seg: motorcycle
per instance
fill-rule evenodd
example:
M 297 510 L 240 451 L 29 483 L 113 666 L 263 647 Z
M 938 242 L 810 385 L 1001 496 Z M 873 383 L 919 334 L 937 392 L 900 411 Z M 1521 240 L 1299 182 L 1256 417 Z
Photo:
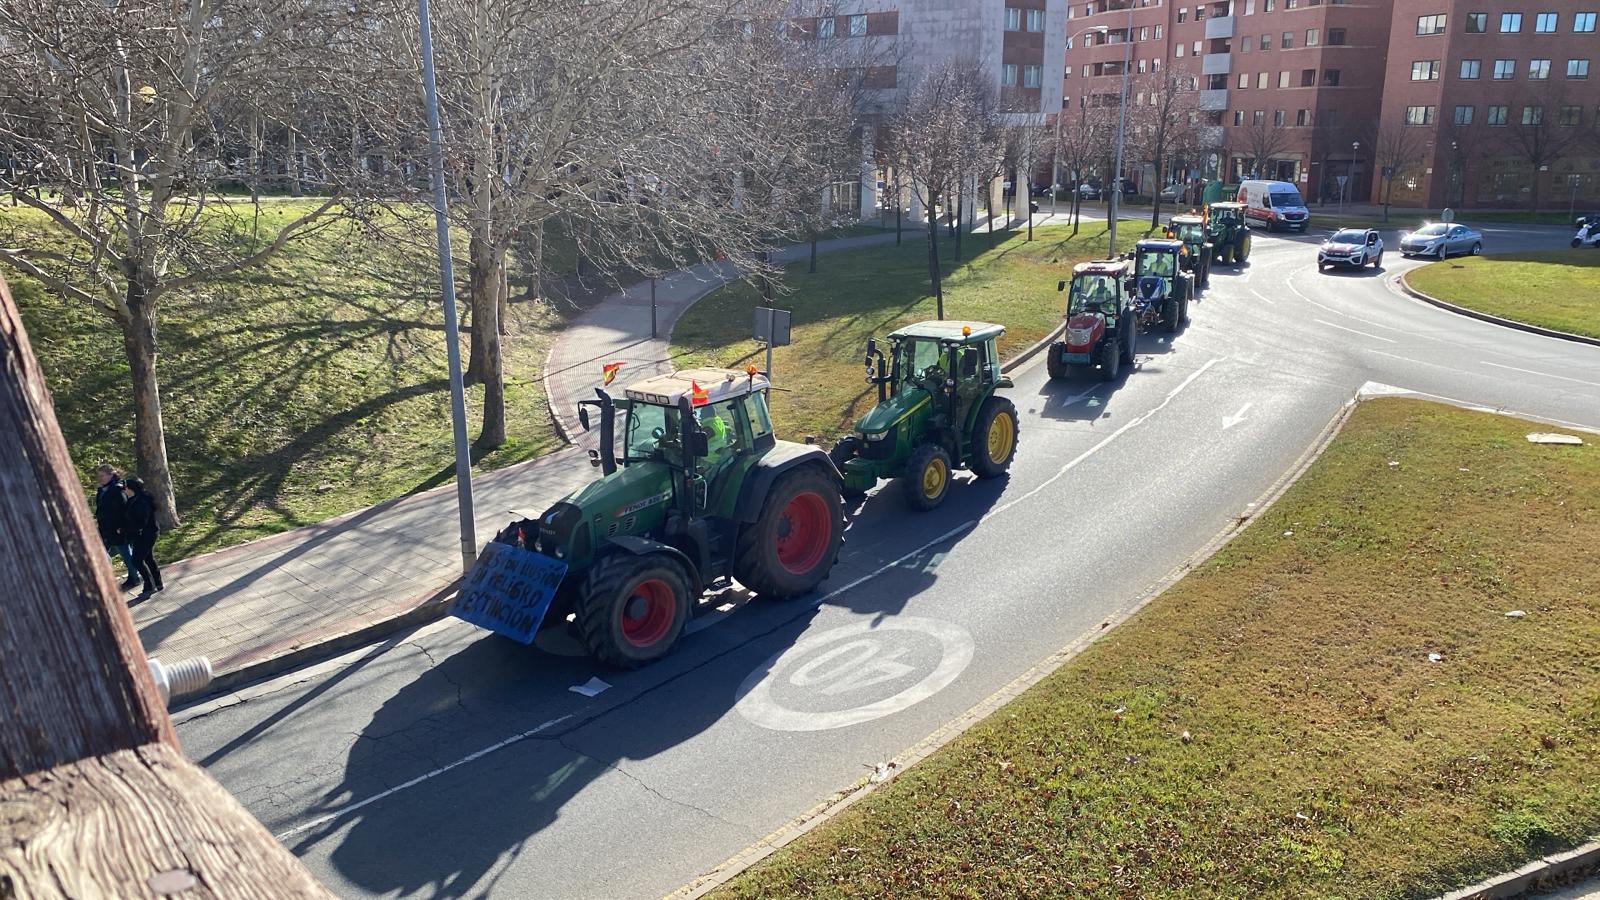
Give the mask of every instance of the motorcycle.
M 1586 245 L 1600 248 L 1600 216 L 1594 217 L 1582 217 L 1577 220 L 1578 229 L 1571 240 L 1570 246 L 1575 249 Z

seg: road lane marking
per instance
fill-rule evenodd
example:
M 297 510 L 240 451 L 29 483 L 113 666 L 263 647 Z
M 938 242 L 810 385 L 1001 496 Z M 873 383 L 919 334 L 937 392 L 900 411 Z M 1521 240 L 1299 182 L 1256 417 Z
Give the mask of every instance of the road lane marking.
M 1588 381 L 1557 375 L 1484 361 L 1479 361 L 1484 365 L 1543 377 L 1571 382 L 1593 387 L 1600 387 L 1600 383 Z
M 357 810 L 415 786 L 461 766 L 470 763 L 510 745 L 532 737 L 572 717 L 568 714 L 545 722 L 531 729 L 512 736 L 441 767 L 435 769 L 360 801 L 346 805 L 331 813 L 316 818 L 276 835 L 277 840 L 281 841 L 337 819 Z
M 1246 414 L 1253 404 L 1247 402 L 1233 416 L 1223 416 L 1221 428 L 1227 430 L 1245 420 Z
M 1270 305 L 1275 305 L 1275 301 L 1269 298 L 1265 295 L 1251 287 L 1250 293 L 1254 294 L 1260 300 Z
M 1382 329 L 1399 331 L 1403 330 L 1389 325 L 1349 313 L 1327 305 L 1312 299 L 1286 279 L 1285 285 L 1294 293 L 1306 302 L 1323 309 L 1331 313 L 1355 320 Z
M 1313 319 L 1313 321 L 1323 325 L 1345 331 L 1372 339 L 1390 343 L 1398 343 L 1395 340 L 1375 335 L 1365 332 L 1339 325 L 1319 319 Z

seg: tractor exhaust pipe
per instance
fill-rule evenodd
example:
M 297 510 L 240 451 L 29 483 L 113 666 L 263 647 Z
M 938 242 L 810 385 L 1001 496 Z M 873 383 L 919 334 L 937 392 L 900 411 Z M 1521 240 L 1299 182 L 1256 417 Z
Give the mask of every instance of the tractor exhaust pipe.
M 617 470 L 614 441 L 615 429 L 615 409 L 611 396 L 602 388 L 596 388 L 600 413 L 600 443 L 599 452 L 600 466 L 604 475 L 609 475 Z

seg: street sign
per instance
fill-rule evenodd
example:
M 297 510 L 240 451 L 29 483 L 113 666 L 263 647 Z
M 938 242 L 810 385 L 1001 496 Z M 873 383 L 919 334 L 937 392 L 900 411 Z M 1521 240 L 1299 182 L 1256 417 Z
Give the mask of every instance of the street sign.
M 788 346 L 791 342 L 791 314 L 788 310 L 759 306 L 754 309 L 754 339 L 769 346 Z
M 1452 208 L 1445 208 L 1442 212 L 1441 219 L 1445 224 L 1449 224 L 1454 221 L 1455 215 Z
M 482 551 L 449 611 L 454 616 L 526 644 L 531 643 L 567 570 L 566 563 L 533 551 L 492 541 Z
M 1341 190 L 1344 188 L 1348 180 L 1348 176 L 1344 175 L 1336 175 L 1336 181 Z
M 1390 179 L 1394 177 L 1395 171 L 1393 167 L 1386 166 L 1382 168 L 1382 177 L 1386 179 Z

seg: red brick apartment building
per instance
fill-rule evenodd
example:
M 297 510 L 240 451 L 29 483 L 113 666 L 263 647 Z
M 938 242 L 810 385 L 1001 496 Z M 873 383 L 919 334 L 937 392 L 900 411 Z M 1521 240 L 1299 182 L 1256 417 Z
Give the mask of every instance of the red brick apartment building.
M 1066 62 L 1063 74 L 1063 108 L 1117 105 L 1125 50 L 1129 54 L 1130 92 L 1137 103 L 1140 76 L 1161 71 L 1195 76 L 1203 143 L 1202 176 L 1235 181 L 1250 174 L 1296 182 L 1310 201 L 1369 200 L 1405 206 L 1505 207 L 1591 205 L 1600 200 L 1600 36 L 1595 26 L 1600 0 L 1524 0 L 1489 4 L 1471 0 L 1221 0 L 1198 4 L 1175 0 L 1074 0 L 1068 4 Z M 1150 172 L 1131 162 L 1125 172 L 1147 190 L 1183 174 Z

